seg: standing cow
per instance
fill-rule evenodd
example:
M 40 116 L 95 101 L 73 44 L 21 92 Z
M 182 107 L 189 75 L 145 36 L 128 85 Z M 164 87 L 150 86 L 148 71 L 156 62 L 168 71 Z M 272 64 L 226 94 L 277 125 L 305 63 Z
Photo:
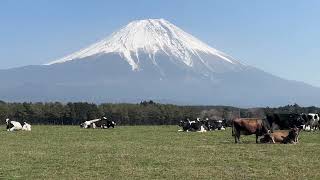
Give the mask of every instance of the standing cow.
M 309 131 L 307 130 L 312 131 L 313 131 L 317 129 L 319 129 L 319 115 L 314 113 L 310 113 L 306 115 L 304 115 L 304 118 L 306 122 L 303 129 Z
M 277 130 L 288 130 L 295 127 L 301 129 L 306 122 L 307 116 L 303 114 L 291 113 L 275 113 L 273 114 L 269 114 L 267 115 L 267 119 L 271 127 L 271 129 L 272 131 Z
M 232 123 L 232 134 L 235 138 L 235 143 L 241 142 L 240 141 L 240 135 L 250 135 L 255 134 L 256 136 L 256 143 L 258 143 L 258 137 L 263 135 L 269 132 L 270 126 L 268 122 L 266 120 L 257 118 L 236 118 L 238 119 L 234 119 Z

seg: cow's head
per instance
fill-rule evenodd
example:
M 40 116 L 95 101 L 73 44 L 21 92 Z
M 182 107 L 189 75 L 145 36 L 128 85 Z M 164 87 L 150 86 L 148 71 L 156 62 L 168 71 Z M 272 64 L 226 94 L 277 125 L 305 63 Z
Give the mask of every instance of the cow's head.
M 211 125 L 209 119 L 210 118 L 205 118 L 207 119 L 203 120 L 203 125 L 208 129 L 206 130 L 210 130 L 211 129 Z
M 6 124 L 8 125 L 10 120 L 9 119 L 8 117 L 6 120 Z
M 270 121 L 269 121 L 266 119 L 262 119 L 262 128 L 263 126 L 262 130 L 263 132 L 261 133 L 266 134 L 269 132 L 271 132 L 270 129 L 271 131 L 271 126 Z
M 181 119 L 178 124 L 179 127 L 182 127 L 183 125 L 183 121 Z
M 184 130 L 182 131 L 186 131 L 190 129 L 191 124 L 189 119 L 185 119 L 187 120 L 182 120 L 179 122 L 179 126 Z
M 292 128 L 291 127 L 289 134 L 290 135 L 293 137 L 297 137 L 298 136 L 301 129 L 300 129 L 296 127 Z
M 85 122 L 84 122 L 80 124 L 80 127 L 83 128 L 88 128 L 88 124 Z
M 177 126 L 183 127 L 187 124 L 189 124 L 189 121 L 187 120 L 180 120 L 179 125 Z
M 295 127 L 293 128 L 291 128 L 288 135 L 283 141 L 283 143 L 287 144 L 288 143 L 294 144 L 298 143 L 298 138 L 300 130 L 299 128 Z
M 114 121 L 110 120 L 107 121 L 107 126 L 111 127 L 109 126 L 115 126 L 116 124 Z

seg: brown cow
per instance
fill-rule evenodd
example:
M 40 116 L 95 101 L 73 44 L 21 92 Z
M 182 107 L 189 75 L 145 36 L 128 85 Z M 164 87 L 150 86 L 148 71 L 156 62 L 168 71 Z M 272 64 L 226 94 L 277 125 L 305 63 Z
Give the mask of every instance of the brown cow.
M 241 142 L 240 141 L 240 136 L 241 134 L 246 135 L 250 135 L 255 134 L 256 136 L 256 143 L 258 143 L 258 137 L 263 135 L 269 132 L 270 127 L 269 123 L 265 120 L 257 118 L 238 118 L 233 120 L 232 133 L 232 134 L 235 138 L 235 143 Z
M 277 143 L 290 144 L 294 144 L 298 143 L 298 138 L 300 130 L 301 129 L 299 129 L 295 127 L 290 130 L 279 130 L 272 132 L 274 133 L 269 133 L 265 134 L 263 138 L 260 139 L 260 142 L 263 143 Z

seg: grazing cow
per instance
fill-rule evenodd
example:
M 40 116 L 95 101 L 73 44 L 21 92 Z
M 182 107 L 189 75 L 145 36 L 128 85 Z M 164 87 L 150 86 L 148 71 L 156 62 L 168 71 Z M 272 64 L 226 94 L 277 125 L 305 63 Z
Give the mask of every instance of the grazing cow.
M 277 143 L 290 144 L 294 144 L 298 143 L 298 140 L 300 129 L 295 127 L 289 130 L 277 130 L 273 132 L 274 133 L 268 132 L 268 133 L 264 135 L 264 137 L 260 139 L 260 142 L 263 143 Z
M 180 121 L 179 126 L 183 129 L 178 131 L 184 131 L 188 132 L 189 131 L 206 132 L 207 130 L 205 126 L 204 125 L 204 121 L 201 121 L 198 117 L 196 121 L 191 121 L 187 118 L 186 120 L 182 121 Z
M 23 127 L 20 122 L 16 121 L 11 121 L 11 120 L 7 118 L 6 121 L 6 127 L 7 131 L 16 131 L 20 130 L 31 131 L 31 125 L 25 122 L 24 123 Z
M 241 134 L 246 135 L 250 135 L 255 134 L 256 136 L 256 143 L 258 143 L 258 137 L 261 136 L 262 136 L 268 132 L 270 128 L 269 122 L 263 119 L 255 118 L 238 118 L 233 120 L 232 133 L 232 134 L 235 138 L 235 143 L 241 142 L 240 141 L 240 136 Z
M 306 115 L 305 114 L 304 118 L 306 122 L 303 128 L 304 130 L 309 131 L 313 131 L 317 129 L 319 129 L 319 116 L 318 114 L 310 113 Z
M 268 114 L 267 117 L 266 117 L 271 127 L 271 131 L 278 130 L 288 130 L 295 127 L 302 129 L 302 127 L 305 123 L 306 122 L 305 117 L 303 114 L 285 113 L 279 114 L 281 113 L 276 113 L 272 114 Z

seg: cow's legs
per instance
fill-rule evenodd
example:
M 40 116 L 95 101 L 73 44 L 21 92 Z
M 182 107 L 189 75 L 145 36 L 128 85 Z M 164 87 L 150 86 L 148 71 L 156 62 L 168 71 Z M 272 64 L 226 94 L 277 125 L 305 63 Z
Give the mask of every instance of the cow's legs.
M 239 143 L 240 141 L 240 131 L 237 131 L 237 129 L 234 136 L 235 138 L 235 143 Z
M 238 132 L 237 139 L 238 143 L 240 143 L 240 132 Z
M 256 143 L 258 143 L 258 137 L 259 137 L 257 133 L 256 135 Z

